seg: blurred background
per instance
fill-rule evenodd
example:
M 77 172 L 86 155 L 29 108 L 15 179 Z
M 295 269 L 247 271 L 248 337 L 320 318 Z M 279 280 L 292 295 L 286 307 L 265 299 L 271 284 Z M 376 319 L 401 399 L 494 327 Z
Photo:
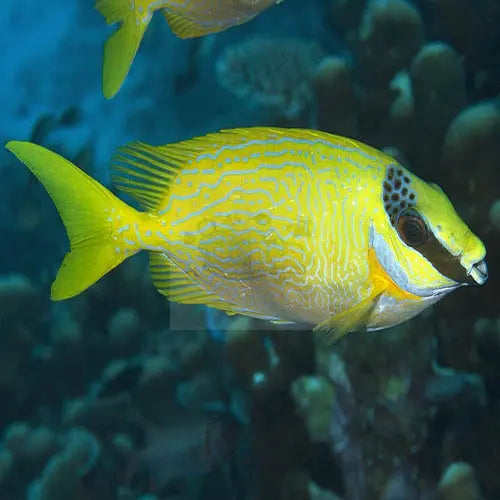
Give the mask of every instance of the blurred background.
M 63 226 L 48 196 L 22 165 L 0 148 L 0 500 L 161 499 L 313 500 L 500 499 L 500 264 L 500 100 L 500 2 L 490 0 L 284 0 L 247 23 L 216 35 L 187 40 L 175 38 L 161 14 L 155 15 L 122 89 L 110 102 L 101 97 L 102 46 L 111 31 L 90 0 L 2 1 L 0 20 L 0 144 L 12 139 L 30 140 L 60 152 L 102 182 L 109 184 L 108 161 L 115 147 L 133 139 L 160 145 L 228 127 L 267 125 L 309 127 L 353 137 L 388 152 L 421 177 L 441 185 L 467 223 L 486 242 L 490 279 L 484 287 L 459 289 L 430 310 L 403 325 L 382 332 L 352 334 L 332 347 L 309 331 L 293 330 L 196 306 L 169 305 L 153 288 L 144 256 L 133 257 L 79 297 L 60 303 L 50 303 L 50 286 L 67 247 Z

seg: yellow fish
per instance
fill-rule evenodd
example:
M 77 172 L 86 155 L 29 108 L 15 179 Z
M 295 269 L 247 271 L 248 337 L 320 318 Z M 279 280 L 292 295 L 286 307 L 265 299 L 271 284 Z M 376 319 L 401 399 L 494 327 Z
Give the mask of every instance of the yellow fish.
M 120 148 L 111 163 L 115 187 L 136 197 L 144 211 L 135 210 L 64 158 L 40 146 L 28 142 L 12 141 L 5 146 L 37 176 L 52 198 L 62 218 L 71 244 L 52 287 L 52 300 L 62 300 L 81 293 L 126 258 L 142 250 L 149 250 L 152 279 L 158 291 L 174 302 L 212 306 L 225 311 L 278 322 L 308 323 L 339 338 L 352 330 L 374 330 L 392 326 L 410 318 L 461 285 L 485 283 L 487 276 L 484 246 L 460 218 L 441 189 L 418 178 L 386 154 L 354 140 L 312 130 L 268 128 L 231 129 L 176 143 L 157 147 L 135 142 Z
M 250 20 L 266 9 L 283 0 L 96 0 L 96 8 L 105 18 L 108 25 L 120 23 L 119 28 L 110 36 L 105 45 L 104 53 L 102 89 L 105 97 L 109 99 L 116 95 L 125 80 L 144 34 L 155 11 L 161 10 L 173 32 L 182 39 L 197 37 L 222 31 L 234 26 L 242 24 Z

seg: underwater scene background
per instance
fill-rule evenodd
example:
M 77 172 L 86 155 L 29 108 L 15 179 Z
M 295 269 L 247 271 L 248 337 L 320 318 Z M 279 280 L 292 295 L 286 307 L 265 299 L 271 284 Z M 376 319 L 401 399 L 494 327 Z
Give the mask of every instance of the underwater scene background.
M 50 286 L 68 246 L 64 228 L 49 198 L 30 173 L 4 149 L 0 149 L 0 227 L 0 500 L 75 499 L 401 500 L 426 499 L 461 500 L 500 499 L 500 179 L 497 167 L 500 156 L 500 3 L 496 0 L 284 0 L 248 22 L 218 34 L 183 41 L 175 36 L 162 17 L 155 14 L 123 87 L 111 101 L 101 95 L 102 46 L 111 31 L 90 0 L 53 0 L 49 2 L 2 0 L 0 20 L 0 143 L 13 139 L 32 140 L 60 153 L 109 186 L 108 162 L 115 148 L 133 139 L 159 145 L 226 128 L 260 125 L 314 128 L 358 139 L 388 152 L 424 179 L 440 184 L 462 217 L 486 245 L 490 278 L 484 287 L 461 288 L 416 318 L 391 329 L 372 333 L 353 333 L 331 346 L 320 335 L 200 307 L 168 303 L 153 289 L 144 254 L 127 261 L 78 298 L 50 303 Z

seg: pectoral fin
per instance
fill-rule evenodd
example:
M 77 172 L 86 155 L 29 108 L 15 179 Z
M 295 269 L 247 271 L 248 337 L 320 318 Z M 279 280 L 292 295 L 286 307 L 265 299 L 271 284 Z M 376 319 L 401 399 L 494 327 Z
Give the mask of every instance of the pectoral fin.
M 369 297 L 351 308 L 336 315 L 330 317 L 315 326 L 313 332 L 321 332 L 326 334 L 326 339 L 328 343 L 335 343 L 350 332 L 354 331 L 363 330 L 366 326 L 369 318 L 377 303 L 382 291 L 378 290 L 372 292 Z

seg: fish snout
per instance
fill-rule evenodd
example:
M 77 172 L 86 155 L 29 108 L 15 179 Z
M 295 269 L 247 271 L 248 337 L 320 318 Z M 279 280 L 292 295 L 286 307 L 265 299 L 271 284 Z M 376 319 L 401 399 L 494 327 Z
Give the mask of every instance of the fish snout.
M 468 274 L 469 274 L 478 285 L 483 285 L 487 281 L 488 277 L 488 269 L 485 258 L 473 264 Z

